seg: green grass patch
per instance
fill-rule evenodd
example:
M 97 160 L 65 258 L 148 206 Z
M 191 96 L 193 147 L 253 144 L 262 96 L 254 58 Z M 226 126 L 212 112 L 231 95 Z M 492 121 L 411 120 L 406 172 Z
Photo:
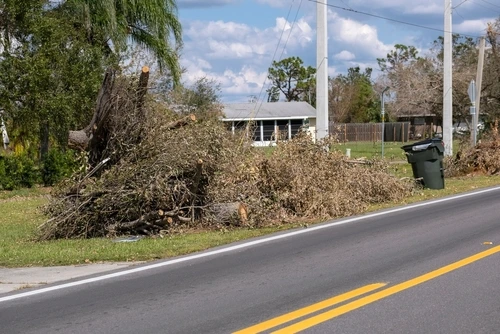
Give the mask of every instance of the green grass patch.
M 382 158 L 382 144 L 380 141 L 374 142 L 369 142 L 362 141 L 358 142 L 354 142 L 338 143 L 331 148 L 341 151 L 345 154 L 347 149 L 351 149 L 351 157 L 355 159 L 362 158 L 372 159 L 373 158 Z M 416 141 L 404 142 L 406 143 L 398 142 L 384 142 L 384 159 L 391 161 L 407 160 L 404 151 L 401 147 L 415 143 Z M 460 142 L 454 139 L 453 144 L 455 151 L 460 147 Z
M 36 196 L 36 197 L 13 198 L 0 201 L 0 255 L 0 267 L 48 266 L 118 261 L 145 261 L 176 256 L 195 252 L 249 238 L 263 235 L 278 231 L 285 228 L 292 228 L 292 226 L 258 229 L 242 229 L 227 231 L 212 231 L 170 236 L 159 238 L 145 238 L 135 242 L 117 243 L 110 239 L 103 238 L 83 240 L 58 240 L 38 242 L 33 240 L 36 234 L 37 227 L 45 221 L 45 217 L 40 213 L 39 207 L 47 202 L 47 197 Z
M 382 157 L 382 144 L 379 140 L 378 142 L 349 142 L 336 144 L 332 148 L 340 151 L 346 154 L 348 148 L 351 152 L 351 158 L 357 159 L 360 158 L 365 158 L 369 159 Z M 406 156 L 404 155 L 404 151 L 400 148 L 404 145 L 408 145 L 411 143 L 391 142 L 384 142 L 384 158 L 388 160 L 406 160 Z
M 83 240 L 59 240 L 39 242 L 34 241 L 37 227 L 47 219 L 40 212 L 39 207 L 47 202 L 47 197 L 42 195 L 47 192 L 34 189 L 30 189 L 12 196 L 8 196 L 3 192 L 0 205 L 0 267 L 46 266 L 63 265 L 117 261 L 146 261 L 177 256 L 203 250 L 254 237 L 261 236 L 282 230 L 292 229 L 302 225 L 298 223 L 260 229 L 238 229 L 226 231 L 209 231 L 170 236 L 162 238 L 145 238 L 136 242 L 122 243 L 117 243 L 107 238 Z M 500 185 L 500 176 L 474 176 L 476 177 L 449 178 L 445 180 L 445 189 L 439 190 L 423 189 L 418 191 L 412 196 L 399 203 L 388 203 L 370 206 L 367 211 L 372 211 L 431 199 L 491 186 Z M 399 177 L 411 176 L 411 166 L 407 164 L 395 164 L 391 166 Z
M 25 188 L 9 191 L 0 190 L 0 201 L 12 198 L 21 198 L 37 196 L 46 195 L 50 193 L 50 188 L 44 187 L 35 187 L 31 188 Z

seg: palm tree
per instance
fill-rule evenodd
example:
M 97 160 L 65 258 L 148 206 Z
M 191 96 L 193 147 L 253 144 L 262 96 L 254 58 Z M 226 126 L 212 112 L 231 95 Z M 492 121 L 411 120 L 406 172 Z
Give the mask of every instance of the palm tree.
M 90 41 L 94 44 L 101 43 L 109 52 L 114 53 L 124 50 L 128 42 L 133 42 L 149 50 L 156 58 L 161 70 L 166 69 L 170 72 L 175 83 L 180 82 L 181 70 L 179 65 L 177 51 L 182 44 L 182 28 L 177 16 L 177 6 L 175 0 L 65 0 L 61 6 L 68 8 L 84 23 Z M 172 37 L 174 41 L 172 46 Z

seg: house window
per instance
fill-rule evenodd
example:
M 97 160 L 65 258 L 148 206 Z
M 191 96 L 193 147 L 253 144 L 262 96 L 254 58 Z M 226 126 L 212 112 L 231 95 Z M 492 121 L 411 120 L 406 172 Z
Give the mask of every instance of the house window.
M 240 121 L 238 122 L 231 122 L 232 124 L 232 132 L 235 133 L 242 133 L 240 132 L 247 133 L 251 137 L 253 141 L 261 141 L 260 121 L 256 121 L 252 122 L 249 127 L 249 122 L 245 121 Z
M 255 121 L 254 123 L 253 121 L 250 127 L 250 133 L 252 136 L 252 140 L 255 141 L 262 141 L 260 125 L 260 121 Z
M 263 131 L 263 140 L 266 141 L 271 141 L 272 138 L 274 133 L 275 127 L 275 121 L 273 120 L 271 121 L 262 121 Z
M 281 140 L 290 138 L 289 137 L 289 120 L 277 120 L 277 122 L 276 124 L 279 130 L 280 137 L 279 137 Z
M 303 120 L 299 119 L 300 120 L 290 120 L 291 124 L 291 136 L 292 138 L 296 136 L 300 129 L 303 125 Z
M 247 122 L 233 122 L 234 126 L 234 133 L 241 131 L 245 131 L 246 130 Z

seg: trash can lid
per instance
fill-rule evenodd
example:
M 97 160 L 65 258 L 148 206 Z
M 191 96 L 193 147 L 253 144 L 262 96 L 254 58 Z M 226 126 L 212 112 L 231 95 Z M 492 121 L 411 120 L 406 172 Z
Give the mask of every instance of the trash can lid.
M 402 146 L 401 148 L 406 151 L 422 151 L 427 149 L 431 147 L 436 147 L 440 153 L 444 153 L 444 145 L 441 138 L 430 138 L 432 139 L 428 139 L 413 143 L 413 144 Z

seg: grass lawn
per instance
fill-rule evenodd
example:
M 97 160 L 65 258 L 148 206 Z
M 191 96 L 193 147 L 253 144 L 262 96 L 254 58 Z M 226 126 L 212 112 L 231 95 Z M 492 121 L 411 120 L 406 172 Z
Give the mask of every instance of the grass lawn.
M 382 144 L 379 140 L 379 142 L 354 142 L 340 143 L 334 146 L 333 148 L 342 152 L 345 154 L 347 149 L 351 149 L 351 157 L 356 159 L 364 157 L 367 158 L 382 158 Z M 404 154 L 404 150 L 401 149 L 401 146 L 408 145 L 411 143 L 391 142 L 384 142 L 384 158 L 388 160 L 406 160 L 406 156 Z
M 43 266 L 63 265 L 115 261 L 145 261 L 182 255 L 282 230 L 300 227 L 299 223 L 261 229 L 239 229 L 235 230 L 202 232 L 161 238 L 144 238 L 137 242 L 117 243 L 105 238 L 86 240 L 60 240 L 40 242 L 34 241 L 37 227 L 47 219 L 40 213 L 39 207 L 46 203 L 48 190 L 43 188 L 34 188 L 10 192 L 0 191 L 0 267 Z M 476 176 L 474 177 L 450 178 L 445 179 L 445 189 L 440 190 L 424 189 L 418 191 L 412 196 L 399 203 L 387 203 L 370 207 L 367 211 L 371 211 L 445 196 L 491 186 L 500 185 L 500 176 Z M 377 155 L 373 151 L 373 144 L 359 143 L 357 146 L 350 144 L 352 158 Z M 390 165 L 391 172 L 400 177 L 412 177 L 411 165 L 406 163 L 394 163 Z M 401 161 L 406 158 L 399 152 L 401 144 L 387 144 L 385 152 L 392 152 L 396 158 L 392 159 L 389 153 L 385 159 Z
M 244 239 L 263 235 L 286 228 L 246 229 L 230 231 L 205 232 L 161 238 L 146 238 L 134 243 L 117 243 L 105 238 L 84 240 L 61 240 L 38 242 L 34 240 L 36 233 L 37 227 L 45 221 L 45 217 L 41 214 L 39 208 L 47 202 L 47 197 L 41 194 L 40 189 L 29 190 L 24 189 L 21 195 L 10 196 L 10 192 L 0 192 L 0 256 L 0 267 L 47 266 L 90 263 L 112 261 L 146 261 L 186 254 Z M 290 228 L 296 226 L 286 226 Z
M 351 149 L 351 157 L 355 159 L 358 158 L 382 158 L 382 144 L 379 140 L 378 142 L 352 142 L 340 143 L 334 146 L 333 148 L 342 152 L 345 154 L 347 149 Z M 404 142 L 406 143 L 398 142 L 384 142 L 384 159 L 391 161 L 407 160 L 404 151 L 401 147 L 415 143 L 416 141 Z M 460 147 L 460 140 L 456 139 L 453 143 L 454 150 Z

